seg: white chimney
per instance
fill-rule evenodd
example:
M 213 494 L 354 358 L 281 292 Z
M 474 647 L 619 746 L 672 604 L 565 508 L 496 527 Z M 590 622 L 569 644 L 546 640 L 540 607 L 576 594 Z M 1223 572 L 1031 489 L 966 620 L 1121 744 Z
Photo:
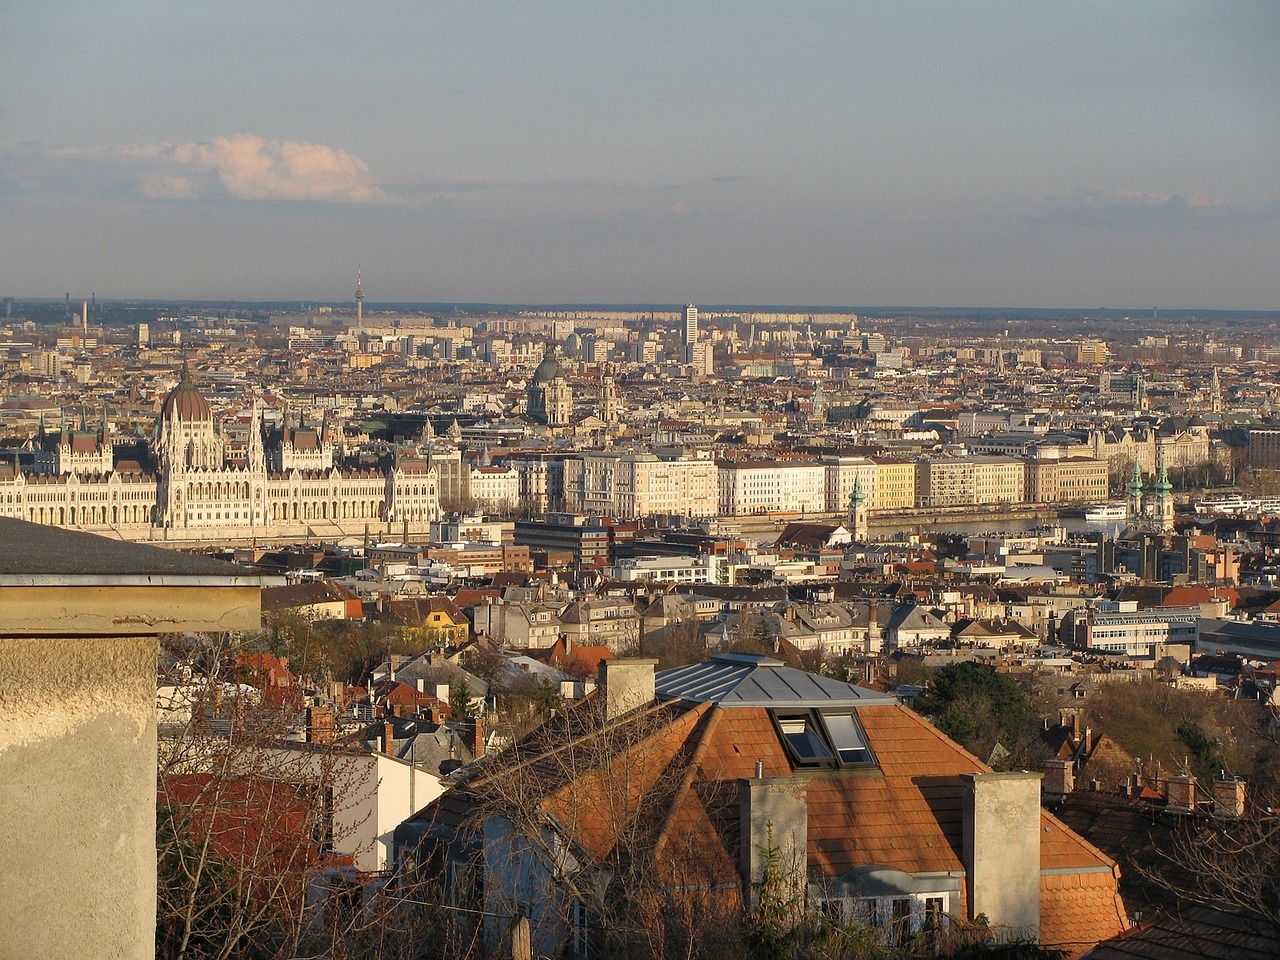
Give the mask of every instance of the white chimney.
M 602 660 L 599 665 L 598 685 L 603 692 L 606 719 L 613 719 L 636 708 L 649 703 L 655 699 L 655 668 L 658 660 L 651 658 Z

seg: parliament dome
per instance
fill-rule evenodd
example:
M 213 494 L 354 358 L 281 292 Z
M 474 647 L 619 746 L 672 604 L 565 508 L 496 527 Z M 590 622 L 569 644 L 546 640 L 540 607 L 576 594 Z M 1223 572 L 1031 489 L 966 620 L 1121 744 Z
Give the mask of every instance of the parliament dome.
M 212 412 L 207 402 L 191 379 L 187 365 L 184 361 L 182 373 L 178 384 L 167 396 L 163 404 L 161 414 L 164 420 L 175 416 L 178 420 L 186 422 L 203 422 L 212 420 Z

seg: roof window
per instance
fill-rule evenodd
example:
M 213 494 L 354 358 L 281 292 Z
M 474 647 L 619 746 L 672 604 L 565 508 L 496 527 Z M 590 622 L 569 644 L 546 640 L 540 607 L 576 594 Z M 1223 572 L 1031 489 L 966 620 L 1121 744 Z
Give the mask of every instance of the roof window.
M 860 725 L 852 712 L 833 711 L 829 712 L 812 709 L 792 711 L 774 710 L 771 714 L 793 761 L 797 767 L 841 767 L 874 764 L 875 760 Z

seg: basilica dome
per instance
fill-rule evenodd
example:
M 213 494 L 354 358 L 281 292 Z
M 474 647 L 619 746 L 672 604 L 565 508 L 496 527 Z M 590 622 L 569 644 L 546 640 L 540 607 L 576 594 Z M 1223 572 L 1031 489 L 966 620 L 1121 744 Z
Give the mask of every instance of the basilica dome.
M 565 376 L 562 366 L 549 348 L 535 371 L 533 377 L 533 383 L 547 383 Z

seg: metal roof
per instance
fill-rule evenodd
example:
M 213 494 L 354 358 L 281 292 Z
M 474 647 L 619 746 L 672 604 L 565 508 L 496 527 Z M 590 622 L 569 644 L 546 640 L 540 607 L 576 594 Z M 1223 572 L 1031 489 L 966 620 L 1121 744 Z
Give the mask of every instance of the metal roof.
M 759 655 L 724 653 L 712 656 L 708 661 L 658 672 L 656 676 L 656 692 L 659 699 L 680 699 L 698 702 L 711 702 L 724 706 L 761 707 L 837 707 L 898 703 L 894 696 L 787 667 L 782 661 Z

